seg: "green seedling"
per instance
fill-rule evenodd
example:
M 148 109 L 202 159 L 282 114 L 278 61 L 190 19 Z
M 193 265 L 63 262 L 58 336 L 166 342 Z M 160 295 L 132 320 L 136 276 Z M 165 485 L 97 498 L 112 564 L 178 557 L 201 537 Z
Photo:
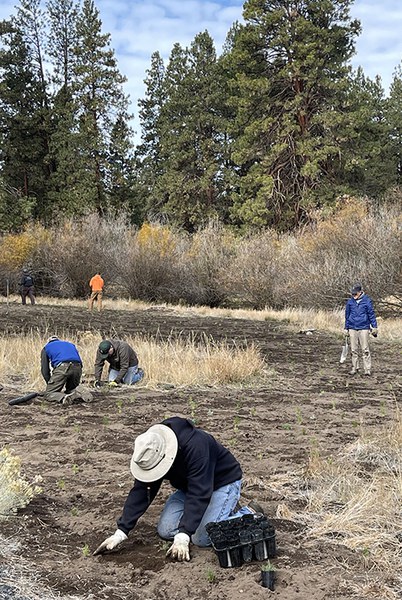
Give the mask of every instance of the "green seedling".
M 169 549 L 171 545 L 171 542 L 167 541 L 161 541 L 160 544 L 159 544 L 162 551 L 162 552 L 166 553 Z
M 122 410 L 123 402 L 124 401 L 120 399 L 116 401 L 116 405 L 118 414 L 121 414 Z
M 61 479 L 57 481 L 57 486 L 60 490 L 64 490 L 65 488 L 65 483 L 64 479 Z
M 102 422 L 105 427 L 109 425 L 110 424 L 110 420 L 107 416 L 103 416 Z
M 74 430 L 76 433 L 80 433 L 81 429 L 81 426 L 79 425 L 74 425 Z
M 300 407 L 297 407 L 295 411 L 297 423 L 300 425 L 302 424 L 303 420 L 301 411 Z
M 337 406 L 336 401 L 334 400 L 332 400 L 332 409 L 335 410 Z
M 250 410 L 250 414 L 252 417 L 256 416 L 256 412 L 257 412 L 255 407 L 252 407 Z
M 282 426 L 283 429 L 287 430 L 291 430 L 292 428 L 291 424 L 287 423 L 284 423 Z
M 237 433 L 239 429 L 240 418 L 237 414 L 234 418 L 234 421 L 233 430 L 235 434 Z
M 207 581 L 210 583 L 214 583 L 216 580 L 216 575 L 214 571 L 210 568 L 207 568 L 206 573 Z
M 77 508 L 73 506 L 70 511 L 71 516 L 75 517 L 78 516 L 79 512 Z
M 276 569 L 272 562 L 269 560 L 267 560 L 267 562 L 261 565 L 261 571 L 268 572 L 276 571 Z
M 197 402 L 190 397 L 188 402 L 190 413 L 191 420 L 192 420 L 195 425 L 197 424 L 198 420 L 196 413 L 198 406 Z
M 90 554 L 90 549 L 88 544 L 85 544 L 82 549 L 81 551 L 84 558 L 88 557 Z
M 78 473 L 79 471 L 79 466 L 77 464 L 73 464 L 72 467 L 72 471 L 74 475 Z

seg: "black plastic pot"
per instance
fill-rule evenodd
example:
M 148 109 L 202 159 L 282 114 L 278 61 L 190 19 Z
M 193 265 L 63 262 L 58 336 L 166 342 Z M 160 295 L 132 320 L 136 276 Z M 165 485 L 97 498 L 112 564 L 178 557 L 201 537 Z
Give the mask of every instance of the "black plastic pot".
M 274 591 L 275 576 L 275 572 L 273 571 L 264 571 L 262 570 L 261 572 L 262 586 L 272 591 Z

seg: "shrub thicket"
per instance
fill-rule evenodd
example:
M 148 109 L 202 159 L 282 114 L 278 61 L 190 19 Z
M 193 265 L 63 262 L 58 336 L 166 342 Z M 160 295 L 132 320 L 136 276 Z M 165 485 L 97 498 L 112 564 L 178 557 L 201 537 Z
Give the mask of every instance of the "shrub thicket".
M 333 308 L 342 306 L 353 282 L 360 281 L 377 302 L 392 295 L 397 308 L 402 302 L 401 253 L 401 210 L 396 203 L 377 207 L 362 199 L 343 198 L 329 215 L 317 214 L 312 224 L 291 234 L 280 234 L 270 230 L 245 237 L 236 237 L 234 233 L 214 222 L 191 236 L 164 225 L 146 223 L 139 229 L 130 226 L 123 217 L 109 222 L 93 214 L 78 222 L 67 221 L 56 229 L 31 228 L 20 235 L 3 237 L 0 241 L 0 265 L 1 291 L 5 292 L 7 280 L 16 286 L 21 266 L 29 264 L 36 279 L 37 292 L 58 296 L 83 298 L 89 294 L 88 280 L 99 269 L 106 280 L 106 293 L 112 296 L 130 297 L 145 301 L 180 303 L 216 306 L 282 307 Z

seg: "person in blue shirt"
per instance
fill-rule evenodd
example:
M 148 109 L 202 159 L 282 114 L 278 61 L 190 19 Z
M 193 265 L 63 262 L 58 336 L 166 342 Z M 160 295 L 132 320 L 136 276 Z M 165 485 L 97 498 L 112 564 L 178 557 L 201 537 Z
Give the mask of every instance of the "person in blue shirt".
M 359 370 L 359 356 L 358 351 L 360 346 L 362 352 L 363 360 L 364 375 L 371 376 L 371 355 L 369 347 L 369 337 L 370 333 L 376 338 L 378 333 L 376 317 L 371 298 L 365 294 L 360 283 L 356 283 L 351 290 L 351 297 L 348 301 L 345 308 L 345 328 L 344 333 L 349 335 L 350 339 L 352 366 L 351 375 L 355 375 Z
M 51 336 L 42 350 L 41 355 L 41 373 L 47 384 L 44 394 L 44 399 L 50 402 L 65 404 L 70 404 L 74 399 L 74 393 L 80 382 L 82 374 L 82 362 L 76 346 L 70 342 L 61 340 L 56 336 Z
M 211 544 L 205 525 L 210 522 L 216 522 L 244 515 L 263 512 L 260 506 L 254 500 L 242 508 L 238 507 L 241 487 L 242 471 L 239 463 L 229 450 L 222 445 L 210 434 L 195 426 L 190 420 L 176 416 L 150 427 L 147 431 L 136 438 L 130 468 L 135 481 L 133 486 L 126 499 L 122 513 L 117 522 L 117 530 L 95 550 L 94 555 L 114 549 L 124 541 L 156 496 L 164 480 L 168 480 L 175 490 L 168 498 L 160 516 L 157 528 L 160 538 L 173 541 L 167 554 L 177 561 L 190 561 L 190 542 L 203 548 Z

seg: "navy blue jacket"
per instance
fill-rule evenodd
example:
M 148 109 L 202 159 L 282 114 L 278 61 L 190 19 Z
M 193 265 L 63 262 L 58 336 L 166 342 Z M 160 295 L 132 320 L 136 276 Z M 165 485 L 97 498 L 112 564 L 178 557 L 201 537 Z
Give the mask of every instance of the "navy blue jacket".
M 172 429 L 178 438 L 178 451 L 175 459 L 168 473 L 161 479 L 154 482 L 146 483 L 135 480 L 134 486 L 129 493 L 124 506 L 122 515 L 117 522 L 118 528 L 128 535 L 155 497 L 164 479 L 168 479 L 174 488 L 184 491 L 186 495 L 183 514 L 179 524 L 179 531 L 184 532 L 191 536 L 196 530 L 210 501 L 212 494 L 216 489 L 234 482 L 242 478 L 242 471 L 238 462 L 230 452 L 211 435 L 193 425 L 189 420 L 179 417 L 172 417 L 161 422 Z
M 376 316 L 373 307 L 371 298 L 364 293 L 357 301 L 353 297 L 348 300 L 345 309 L 345 329 L 360 330 L 370 329 L 370 327 L 377 328 Z
M 41 373 L 47 383 L 50 379 L 51 375 L 49 364 L 53 369 L 63 362 L 74 362 L 82 364 L 81 358 L 75 345 L 70 342 L 57 339 L 47 343 L 42 350 L 41 355 Z

